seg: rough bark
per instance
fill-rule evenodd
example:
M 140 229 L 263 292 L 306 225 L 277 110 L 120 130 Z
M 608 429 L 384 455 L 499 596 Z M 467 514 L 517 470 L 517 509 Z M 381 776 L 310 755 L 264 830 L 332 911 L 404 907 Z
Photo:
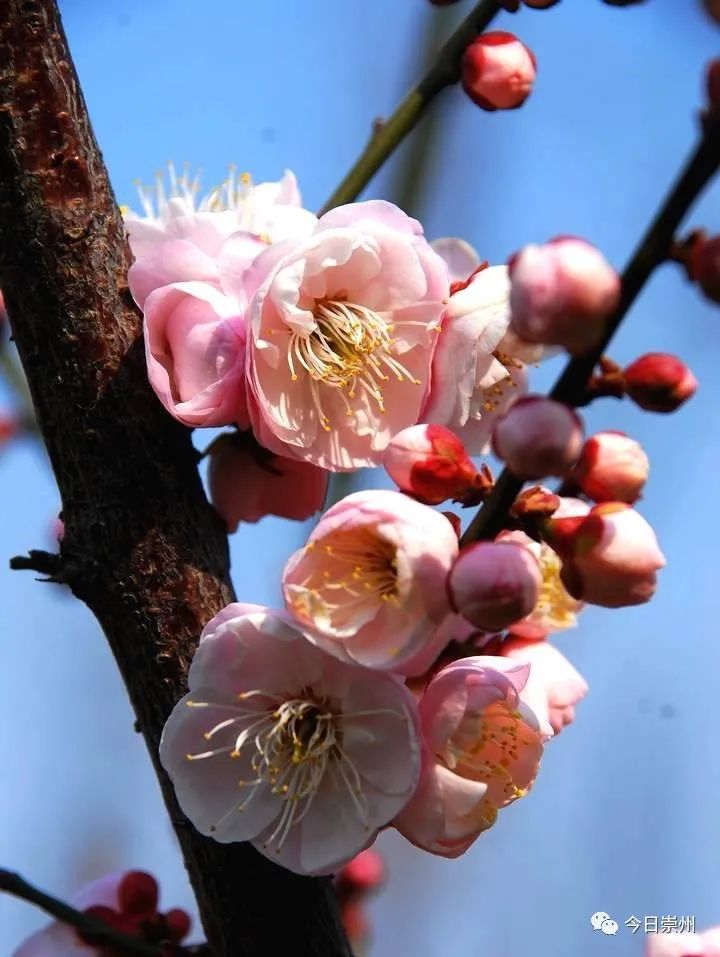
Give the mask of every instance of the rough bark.
M 38 419 L 61 493 L 65 532 L 58 575 L 96 615 L 113 651 L 144 735 L 197 897 L 208 939 L 218 957 L 247 957 L 274 953 L 330 957 L 348 954 L 328 880 L 299 878 L 271 864 L 246 845 L 221 845 L 199 835 L 179 811 L 168 779 L 157 763 L 157 746 L 164 720 L 184 689 L 186 671 L 203 624 L 232 597 L 226 537 L 202 490 L 189 433 L 167 416 L 149 388 L 145 372 L 140 320 L 125 285 L 128 261 L 122 223 L 90 125 L 54 0 L 0 0 L 0 280 Z

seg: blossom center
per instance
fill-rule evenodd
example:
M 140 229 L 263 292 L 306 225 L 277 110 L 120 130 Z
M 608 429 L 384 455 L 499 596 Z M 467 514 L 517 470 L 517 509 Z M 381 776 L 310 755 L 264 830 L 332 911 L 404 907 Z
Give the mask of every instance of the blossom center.
M 574 627 L 577 621 L 577 612 L 582 604 L 567 592 L 560 578 L 561 560 L 549 546 L 543 544 L 539 559 L 542 581 L 538 600 L 534 610 L 529 617 L 552 630 L 562 630 Z
M 234 760 L 245 756 L 255 777 L 237 782 L 245 792 L 242 802 L 232 807 L 229 813 L 242 813 L 262 790 L 281 801 L 279 815 L 272 832 L 266 840 L 266 846 L 274 845 L 280 851 L 291 829 L 306 816 L 323 781 L 329 779 L 332 784 L 348 792 L 362 821 L 367 823 L 367 809 L 357 769 L 343 748 L 342 716 L 327 701 L 304 689 L 298 697 L 284 698 L 262 690 L 252 690 L 237 695 L 241 705 L 229 708 L 238 714 L 220 722 L 203 735 L 209 742 L 219 735 L 230 733 L 229 743 L 202 753 L 186 755 L 188 760 L 198 760 L 224 754 Z M 210 707 L 206 702 L 187 701 L 189 707 Z M 257 698 L 265 702 L 255 707 L 249 704 Z
M 314 403 L 324 430 L 331 431 L 330 421 L 324 412 L 318 386 L 323 385 L 336 389 L 345 403 L 347 416 L 354 414 L 350 401 L 356 398 L 358 391 L 375 402 L 380 412 L 385 412 L 383 385 L 393 374 L 399 382 L 421 383 L 391 353 L 395 340 L 391 338 L 392 326 L 378 313 L 364 306 L 339 300 L 317 300 L 313 312 L 316 327 L 310 332 L 292 332 L 288 350 L 288 363 L 293 381 L 297 381 L 301 368 L 308 374 Z

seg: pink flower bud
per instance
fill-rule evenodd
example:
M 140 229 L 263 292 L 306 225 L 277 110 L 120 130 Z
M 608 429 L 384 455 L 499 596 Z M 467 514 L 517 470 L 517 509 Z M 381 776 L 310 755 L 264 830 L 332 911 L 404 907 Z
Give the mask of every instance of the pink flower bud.
M 720 303 L 720 235 L 707 239 L 700 237 L 693 245 L 689 254 L 688 271 L 692 279 L 697 282 L 705 296 L 713 302 Z M 720 108 L 720 93 L 718 99 L 718 108 Z M 716 61 L 716 62 L 720 70 L 720 61 Z M 717 80 L 720 84 L 720 75 Z
M 269 514 L 300 521 L 308 518 L 321 509 L 327 492 L 328 472 L 309 463 L 274 455 L 257 444 L 250 434 L 223 434 L 210 446 L 208 478 L 211 502 L 227 524 L 229 532 L 235 532 L 240 522 L 254 523 Z
M 492 445 L 494 453 L 505 462 L 510 470 L 518 477 L 532 479 L 550 475 L 562 477 L 570 470 L 580 455 L 583 443 L 583 429 L 581 420 L 575 411 L 563 404 L 541 396 L 532 395 L 518 399 L 505 414 L 498 419 L 493 432 Z
M 600 343 L 608 318 L 616 308 L 620 292 L 619 276 L 594 246 L 580 238 L 558 237 L 542 245 L 528 245 L 511 257 L 509 264 L 511 284 L 510 302 L 512 315 L 511 328 L 523 339 L 533 342 L 561 346 L 574 355 L 582 355 Z
M 667 413 L 675 411 L 695 394 L 698 382 L 688 367 L 674 355 L 662 353 L 649 353 L 639 358 L 624 369 L 623 373 L 626 391 L 630 398 L 641 408 L 648 411 Z
M 463 444 L 452 431 L 443 426 L 421 424 L 403 430 L 392 439 L 385 453 L 383 463 L 389 475 L 401 490 L 428 505 L 440 504 L 448 499 L 459 497 L 476 487 L 479 474 L 467 453 Z
M 489 632 L 499 631 L 530 614 L 537 602 L 542 579 L 537 561 L 528 549 L 514 542 L 479 542 L 461 551 L 448 576 L 448 592 L 454 609 L 475 626 Z
M 632 504 L 639 498 L 649 473 L 649 459 L 639 443 L 620 431 L 604 431 L 596 434 L 586 441 L 581 456 L 570 477 L 588 497 L 597 502 L 616 501 Z
M 628 504 L 612 502 L 595 505 L 586 516 L 551 518 L 546 525 L 546 537 L 548 542 L 559 554 L 563 562 L 561 578 L 569 593 L 575 598 L 606 607 L 621 607 L 645 603 L 652 597 L 656 588 L 656 572 L 666 564 L 652 527 Z
M 467 47 L 462 60 L 462 84 L 465 91 L 476 104 L 485 110 L 512 109 L 521 106 L 531 91 L 536 75 L 536 61 L 532 52 L 513 34 L 502 31 L 492 31 L 480 36 Z

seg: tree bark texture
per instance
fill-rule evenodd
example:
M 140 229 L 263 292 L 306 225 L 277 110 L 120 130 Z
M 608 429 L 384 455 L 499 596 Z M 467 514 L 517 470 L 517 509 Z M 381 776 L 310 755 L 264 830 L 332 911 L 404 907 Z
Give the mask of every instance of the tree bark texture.
M 167 715 L 185 689 L 186 672 L 203 625 L 232 597 L 225 530 L 204 496 L 189 432 L 167 415 L 148 386 L 140 320 L 127 289 L 128 252 L 122 222 L 94 136 L 54 0 L 0 0 L 0 281 L 41 429 L 60 490 L 65 528 L 58 578 L 95 613 L 116 659 L 145 738 L 188 869 L 208 939 L 217 957 L 256 957 L 264 955 L 348 956 L 329 880 L 300 878 L 268 862 L 248 845 L 221 845 L 198 834 L 179 810 L 170 783 L 157 761 L 158 740 Z

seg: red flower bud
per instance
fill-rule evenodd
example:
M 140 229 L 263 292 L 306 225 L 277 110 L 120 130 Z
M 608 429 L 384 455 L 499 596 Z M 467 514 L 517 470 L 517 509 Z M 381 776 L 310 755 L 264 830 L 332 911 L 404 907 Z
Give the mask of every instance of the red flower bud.
M 422 424 L 409 427 L 396 434 L 390 442 L 384 455 L 383 466 L 400 490 L 429 505 L 436 505 L 452 498 L 462 498 L 465 493 L 476 488 L 481 479 L 463 444 L 455 434 L 444 426 Z
M 714 236 L 709 239 L 705 238 L 703 234 L 699 234 L 689 249 L 687 266 L 690 277 L 697 282 L 705 296 L 713 302 L 720 303 L 720 236 Z M 716 61 L 719 69 L 720 69 L 720 61 Z M 720 104 L 720 96 L 717 104 Z
M 171 941 L 176 942 L 180 942 L 189 933 L 192 922 L 190 916 L 182 909 L 175 908 L 170 910 L 164 915 L 168 930 L 168 935 Z
M 141 871 L 133 871 L 126 873 L 118 887 L 118 901 L 121 912 L 128 915 L 153 917 L 157 911 L 159 891 L 157 882 L 153 876 Z
M 530 93 L 536 76 L 536 60 L 530 49 L 511 33 L 500 31 L 493 31 L 480 36 L 466 48 L 462 62 L 462 84 L 465 91 L 476 104 L 485 110 L 512 109 L 521 106 Z
M 649 353 L 639 358 L 625 368 L 623 373 L 627 395 L 640 407 L 648 411 L 667 413 L 675 411 L 694 395 L 698 384 L 693 374 L 685 364 L 674 355 L 662 353 Z
M 597 502 L 616 501 L 631 504 L 638 499 L 647 480 L 650 462 L 640 444 L 623 433 L 616 431 L 599 432 L 586 441 L 579 461 L 568 477 L 590 498 Z

